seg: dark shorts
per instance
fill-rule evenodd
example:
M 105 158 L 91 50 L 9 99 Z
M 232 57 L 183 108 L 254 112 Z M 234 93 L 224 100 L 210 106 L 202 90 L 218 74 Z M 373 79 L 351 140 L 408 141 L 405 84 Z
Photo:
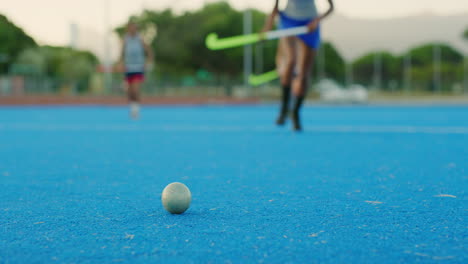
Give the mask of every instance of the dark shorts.
M 125 73 L 125 76 L 127 83 L 131 84 L 136 83 L 140 83 L 144 81 L 144 73 L 142 72 L 129 72 Z
M 280 20 L 279 25 L 280 29 L 287 29 L 302 26 L 304 26 L 308 24 L 312 21 L 311 19 L 303 20 L 299 20 L 291 18 L 287 16 L 282 12 L 280 12 Z M 310 33 L 298 36 L 300 39 L 306 43 L 306 45 L 313 49 L 317 50 L 320 46 L 321 40 L 320 32 L 320 28 L 316 28 L 318 29 Z

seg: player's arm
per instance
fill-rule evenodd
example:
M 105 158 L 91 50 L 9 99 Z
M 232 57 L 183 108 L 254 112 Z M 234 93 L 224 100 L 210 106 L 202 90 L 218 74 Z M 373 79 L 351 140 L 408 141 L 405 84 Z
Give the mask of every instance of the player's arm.
M 279 5 L 279 0 L 275 0 L 275 3 L 273 11 L 270 14 L 267 18 L 264 25 L 262 32 L 270 31 L 273 27 L 274 21 L 276 16 L 279 12 L 278 3 Z
M 334 10 L 334 5 L 333 0 L 328 0 L 329 6 L 328 10 L 318 18 L 321 20 L 329 16 Z
M 121 41 L 121 49 L 118 60 L 116 67 L 117 65 L 117 70 L 119 71 L 123 71 L 124 67 L 124 61 L 125 45 L 125 41 Z
M 318 27 L 320 22 L 331 14 L 334 10 L 334 5 L 333 0 L 328 0 L 329 6 L 328 10 L 326 12 L 315 19 L 313 20 L 308 24 L 309 32 L 315 31 Z
M 148 61 L 152 62 L 154 58 L 154 55 L 152 50 L 151 47 L 144 42 L 143 41 L 143 45 L 145 52 L 147 61 Z
M 145 52 L 146 60 L 146 65 L 145 65 L 147 70 L 151 71 L 153 66 L 153 62 L 154 56 L 153 52 L 150 46 L 146 44 L 146 42 L 141 38 L 140 38 Z

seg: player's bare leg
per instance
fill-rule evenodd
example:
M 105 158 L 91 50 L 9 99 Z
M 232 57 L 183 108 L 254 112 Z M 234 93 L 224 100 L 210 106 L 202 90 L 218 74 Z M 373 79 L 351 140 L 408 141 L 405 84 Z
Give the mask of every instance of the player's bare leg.
M 140 110 L 139 107 L 140 98 L 139 93 L 141 84 L 139 83 L 141 82 L 135 82 L 130 84 L 129 84 L 127 93 L 129 101 L 130 107 L 130 115 L 132 119 L 138 119 Z
M 279 73 L 281 82 L 282 90 L 280 111 L 276 123 L 278 125 L 283 125 L 285 122 L 288 115 L 289 109 L 289 105 L 291 90 L 291 82 L 293 74 L 296 59 L 295 44 L 295 37 L 288 37 L 280 40 L 277 52 L 276 61 L 277 69 Z
M 298 57 L 296 63 L 296 68 L 297 72 L 292 81 L 292 86 L 294 98 L 294 104 L 292 110 L 291 117 L 293 124 L 293 131 L 301 131 L 302 127 L 300 119 L 300 110 L 306 95 L 307 89 L 310 81 L 310 77 L 313 61 L 315 57 L 316 51 L 307 46 L 304 42 L 297 39 L 296 43 L 298 52 Z

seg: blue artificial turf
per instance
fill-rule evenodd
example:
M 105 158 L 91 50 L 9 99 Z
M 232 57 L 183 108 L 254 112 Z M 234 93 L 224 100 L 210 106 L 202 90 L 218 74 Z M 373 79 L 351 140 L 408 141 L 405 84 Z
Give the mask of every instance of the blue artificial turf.
M 128 120 L 127 109 L 122 107 L 0 107 L 0 263 L 193 263 L 467 263 L 467 202 L 466 195 L 468 175 L 468 106 L 357 106 L 349 107 L 311 106 L 304 110 L 305 132 L 293 134 L 288 127 L 278 128 L 272 125 L 277 107 L 267 106 L 148 107 L 143 109 L 141 121 Z M 192 190 L 192 207 L 184 215 L 171 215 L 164 211 L 159 196 L 165 185 L 175 181 L 183 182 Z

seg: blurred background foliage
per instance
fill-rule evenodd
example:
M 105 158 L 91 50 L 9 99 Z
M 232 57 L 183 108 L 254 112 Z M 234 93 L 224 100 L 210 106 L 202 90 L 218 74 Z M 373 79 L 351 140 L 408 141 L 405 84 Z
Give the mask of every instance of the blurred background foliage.
M 232 84 L 239 85 L 243 83 L 243 48 L 238 48 L 213 52 L 205 47 L 204 37 L 209 33 L 217 32 L 220 37 L 224 37 L 242 34 L 243 12 L 235 9 L 225 2 L 208 3 L 198 10 L 177 14 L 168 9 L 160 11 L 147 10 L 130 18 L 138 24 L 145 39 L 154 51 L 156 65 L 150 79 L 156 80 L 160 84 L 165 83 L 190 86 L 201 85 L 221 85 Z M 440 50 L 440 66 L 441 86 L 443 90 L 450 90 L 463 80 L 466 62 L 463 54 L 444 43 L 428 43 L 411 49 L 402 54 L 394 54 L 384 51 L 374 51 L 352 61 L 346 61 L 333 44 L 325 41 L 317 55 L 316 64 L 312 73 L 316 79 L 329 78 L 343 84 L 351 82 L 362 84 L 368 87 L 376 85 L 375 73 L 377 62 L 379 69 L 379 90 L 400 90 L 405 88 L 405 81 L 410 77 L 415 89 L 431 91 L 434 87 L 434 49 L 436 45 Z M 44 76 L 53 80 L 55 88 L 65 85 L 73 86 L 75 91 L 87 93 L 92 88 L 93 78 L 99 71 L 100 62 L 94 54 L 66 47 L 41 46 L 31 37 L 5 17 L 0 14 L 0 75 Z M 262 61 L 260 66 L 255 68 L 257 74 L 275 69 L 275 56 L 277 41 L 261 43 L 262 49 L 254 48 L 253 58 L 258 58 L 261 54 Z M 254 32 L 260 31 L 267 15 L 259 10 L 252 10 L 252 24 Z M 123 36 L 125 29 L 125 23 L 114 30 L 119 36 Z M 468 30 L 460 33 L 460 37 L 466 39 L 468 44 Z

